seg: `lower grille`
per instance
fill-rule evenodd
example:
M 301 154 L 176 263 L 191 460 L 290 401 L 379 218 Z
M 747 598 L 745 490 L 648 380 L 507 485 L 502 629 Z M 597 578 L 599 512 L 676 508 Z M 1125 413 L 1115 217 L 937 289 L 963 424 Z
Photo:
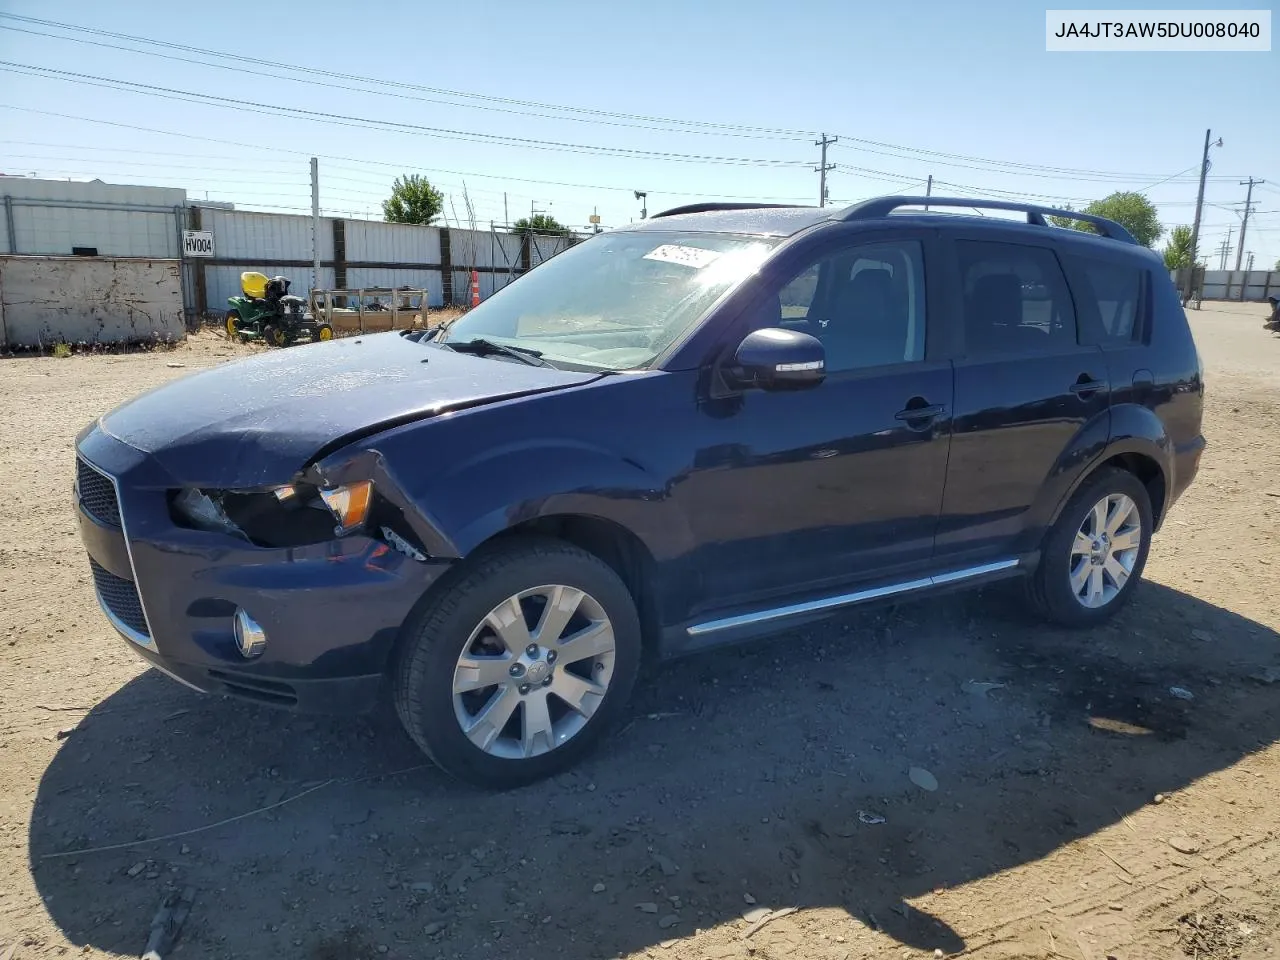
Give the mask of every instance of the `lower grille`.
M 102 523 L 117 527 L 121 526 L 119 506 L 115 488 L 110 479 L 89 465 L 83 459 L 76 457 L 76 486 L 77 494 L 86 511 Z
M 150 636 L 138 591 L 134 583 L 115 576 L 90 558 L 90 563 L 96 589 L 108 611 L 131 629 L 145 636 Z

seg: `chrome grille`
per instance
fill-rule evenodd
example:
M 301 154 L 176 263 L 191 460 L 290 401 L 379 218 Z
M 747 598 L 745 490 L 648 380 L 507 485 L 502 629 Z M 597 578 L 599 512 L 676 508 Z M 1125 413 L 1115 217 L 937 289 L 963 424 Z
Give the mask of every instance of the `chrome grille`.
M 90 558 L 90 563 L 96 589 L 106 609 L 132 630 L 145 636 L 150 636 L 138 591 L 134 583 L 115 576 Z
M 102 523 L 117 527 L 121 526 L 119 506 L 114 485 L 110 479 L 89 465 L 82 459 L 77 456 L 76 465 L 77 469 L 76 482 L 77 494 L 86 511 Z

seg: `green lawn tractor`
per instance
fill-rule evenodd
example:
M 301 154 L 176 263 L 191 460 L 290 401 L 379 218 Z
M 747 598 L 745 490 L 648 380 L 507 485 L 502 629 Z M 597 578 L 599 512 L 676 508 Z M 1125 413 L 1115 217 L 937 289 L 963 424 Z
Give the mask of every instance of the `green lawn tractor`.
M 305 299 L 288 294 L 291 281 L 283 277 L 270 278 L 258 272 L 246 272 L 241 275 L 242 295 L 228 298 L 228 309 L 225 320 L 225 328 L 229 338 L 237 338 L 243 342 L 253 339 L 260 339 L 272 346 L 286 347 L 300 340 L 325 341 L 332 339 L 334 331 L 328 323 L 318 322 L 307 312 Z

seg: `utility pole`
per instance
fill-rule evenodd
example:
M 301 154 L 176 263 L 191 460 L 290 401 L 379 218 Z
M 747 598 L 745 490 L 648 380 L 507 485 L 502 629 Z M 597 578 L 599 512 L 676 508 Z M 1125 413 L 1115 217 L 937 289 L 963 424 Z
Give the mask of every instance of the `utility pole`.
M 1231 237 L 1234 229 L 1229 227 L 1227 237 L 1219 244 L 1218 251 L 1220 264 L 1219 269 L 1225 271 L 1227 259 L 1232 249 L 1231 242 Z
M 1190 299 L 1194 281 L 1194 276 L 1198 259 L 1198 246 L 1207 172 L 1209 165 L 1209 154 L 1211 130 L 1207 129 L 1205 138 L 1194 219 L 1190 249 L 1191 266 L 1188 271 L 1184 291 L 1184 299 Z M 1216 144 L 1220 147 L 1223 139 L 1219 138 Z
M 504 227 L 510 228 L 509 212 L 507 198 L 507 192 L 504 191 L 503 195 L 504 197 Z
M 1248 189 L 1243 216 L 1241 234 L 1237 248 L 1236 271 L 1241 270 L 1241 258 L 1243 253 L 1248 223 L 1251 211 L 1251 202 L 1252 190 L 1255 185 L 1265 183 L 1265 180 L 1256 180 L 1251 177 L 1246 181 L 1239 181 L 1240 185 L 1247 185 Z
M 933 179 L 932 175 L 928 175 L 926 187 L 926 197 L 930 197 L 932 192 L 932 185 Z M 925 209 L 926 213 L 929 209 L 929 206 L 926 202 Z
M 320 218 L 318 168 L 318 160 L 315 156 L 310 159 L 313 241 L 313 271 L 311 289 L 317 289 L 320 285 Z
M 838 142 L 838 137 L 830 138 L 823 132 L 821 140 L 814 143 L 821 148 L 820 166 L 814 169 L 820 173 L 819 206 L 824 208 L 828 198 L 827 183 L 827 172 L 834 169 L 836 165 L 827 163 L 827 149 L 829 145 Z
M 1255 256 L 1253 252 L 1249 252 L 1247 261 L 1246 272 L 1252 272 L 1254 266 Z

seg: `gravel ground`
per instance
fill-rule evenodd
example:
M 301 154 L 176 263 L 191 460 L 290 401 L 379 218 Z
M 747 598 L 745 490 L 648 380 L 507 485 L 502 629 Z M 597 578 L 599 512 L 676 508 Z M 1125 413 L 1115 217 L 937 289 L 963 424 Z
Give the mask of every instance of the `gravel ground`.
M 1207 453 L 1200 477 L 1156 539 L 1141 592 L 1109 628 L 1079 633 L 1047 629 L 1025 618 L 1005 588 L 853 613 L 821 626 L 654 670 L 645 680 L 626 725 L 578 771 L 515 793 L 491 796 L 450 783 L 425 764 L 389 715 L 349 721 L 300 717 L 193 693 L 141 667 L 97 612 L 70 507 L 73 436 L 87 420 L 143 389 L 245 351 L 207 334 L 162 353 L 0 360 L 0 464 L 6 508 L 0 511 L 0 958 L 139 956 L 160 902 L 173 890 L 197 891 L 174 957 L 351 960 L 370 958 L 809 958 L 971 956 L 986 958 L 1264 958 L 1280 946 L 1280 603 L 1280 340 L 1261 329 L 1261 308 L 1207 304 L 1191 316 L 1208 370 Z

